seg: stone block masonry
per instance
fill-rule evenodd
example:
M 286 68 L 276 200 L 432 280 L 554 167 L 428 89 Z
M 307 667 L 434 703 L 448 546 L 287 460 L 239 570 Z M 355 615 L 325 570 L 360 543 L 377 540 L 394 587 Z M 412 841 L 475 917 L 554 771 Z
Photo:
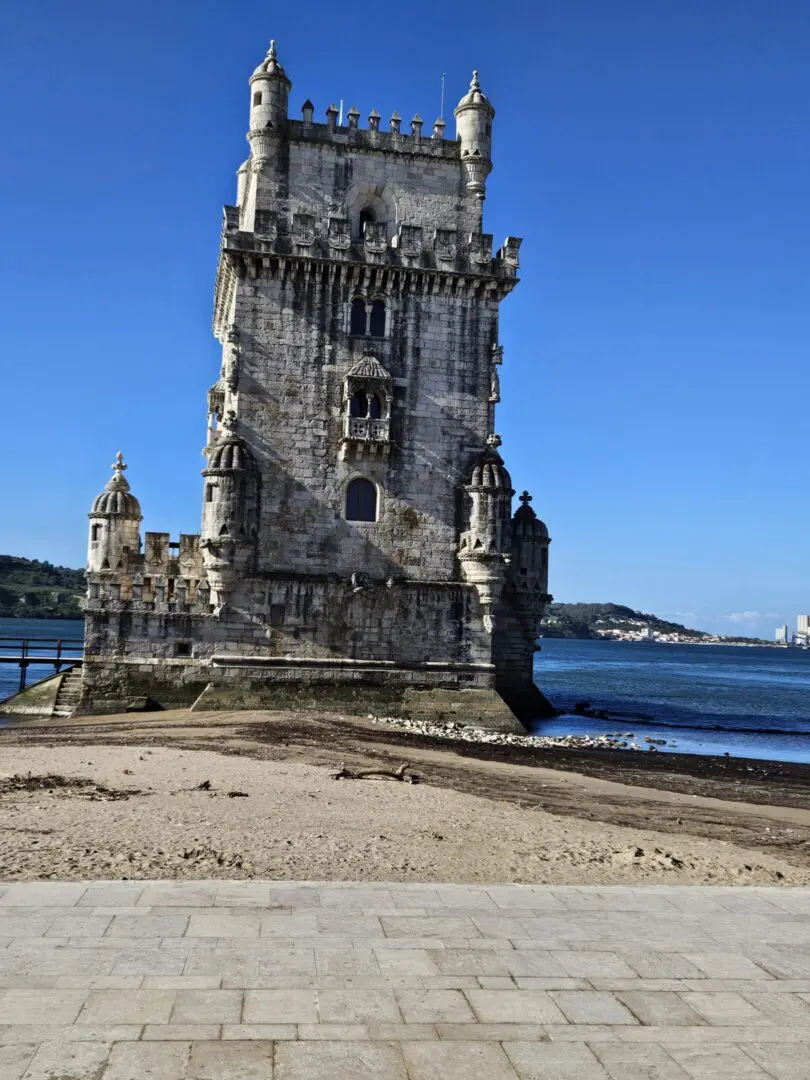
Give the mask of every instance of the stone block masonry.
M 250 79 L 249 159 L 239 168 L 236 206 L 226 207 L 214 305 L 214 331 L 223 348 L 220 376 L 210 389 L 201 533 L 173 544 L 166 533 L 140 533 L 141 509 L 124 476 L 123 458 L 91 511 L 83 712 L 116 711 L 134 696 L 149 696 L 161 704 L 234 707 L 312 699 L 313 695 L 350 709 L 404 711 L 448 717 L 468 710 L 475 722 L 504 729 L 549 710 L 531 678 L 535 643 L 547 596 L 549 533 L 530 508 L 528 492 L 513 518 L 511 482 L 494 429 L 499 390 L 499 304 L 516 285 L 520 239 L 509 236 L 496 253 L 482 221 L 495 112 L 476 76 L 456 109 L 457 139 L 445 141 L 443 119 L 426 134 L 417 116 L 405 132 L 397 115 L 385 132 L 373 111 L 366 131 L 352 108 L 343 127 L 331 105 L 321 125 L 307 101 L 301 121 L 289 119 L 290 82 L 273 46 Z
M 5 948 L 0 949 L 0 1074 L 4 1080 L 91 1076 L 99 1080 L 288 1080 L 376 1078 L 380 1080 L 540 1080 L 642 1080 L 805 1080 L 810 1049 L 810 890 L 782 888 L 614 888 L 416 884 L 353 884 L 210 880 L 165 882 L 0 883 Z M 790 947 L 793 971 L 786 975 L 781 957 Z

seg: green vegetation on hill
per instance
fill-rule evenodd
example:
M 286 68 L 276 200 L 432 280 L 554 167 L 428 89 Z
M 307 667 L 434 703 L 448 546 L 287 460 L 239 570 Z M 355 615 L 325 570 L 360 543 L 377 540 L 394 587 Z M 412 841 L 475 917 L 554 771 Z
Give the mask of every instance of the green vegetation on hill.
M 725 643 L 771 644 L 763 639 L 740 636 L 720 636 L 701 631 L 617 604 L 553 603 L 547 609 L 541 630 L 542 635 L 549 638 L 600 639 L 621 634 L 638 635 L 642 629 L 649 628 L 657 636 L 666 640 L 666 635 L 677 635 L 670 639 L 688 642 L 711 642 L 720 640 Z
M 85 592 L 85 580 L 84 571 L 62 567 L 56 567 L 47 562 L 0 554 L 0 617 L 33 618 L 81 618 L 83 613 L 82 605 Z
M 654 615 L 638 612 L 626 606 L 608 603 L 599 604 L 577 603 L 554 603 L 548 606 L 542 629 L 543 635 L 547 637 L 590 639 L 603 637 L 605 631 L 616 630 L 631 632 L 647 627 L 659 634 L 684 633 L 697 640 L 711 636 L 703 632 L 689 629 L 680 624 L 660 619 Z

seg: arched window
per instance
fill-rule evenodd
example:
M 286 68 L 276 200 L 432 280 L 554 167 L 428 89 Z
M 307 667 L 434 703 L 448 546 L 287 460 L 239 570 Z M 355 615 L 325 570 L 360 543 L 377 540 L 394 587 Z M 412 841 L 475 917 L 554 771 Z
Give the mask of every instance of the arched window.
M 358 418 L 366 417 L 368 410 L 368 399 L 366 393 L 359 391 L 352 395 L 350 402 L 350 416 Z
M 355 335 L 364 336 L 367 331 L 367 317 L 365 299 L 358 297 L 352 301 L 350 321 L 350 334 Z
M 380 420 L 382 413 L 382 405 L 379 396 L 375 394 L 371 397 L 369 405 L 369 417 L 374 420 Z
M 364 235 L 366 223 L 372 223 L 376 222 L 376 216 L 374 212 L 371 208 L 366 207 L 360 211 L 359 220 L 359 232 L 361 239 Z
M 354 478 L 347 487 L 346 502 L 346 518 L 350 521 L 359 521 L 374 522 L 377 518 L 377 492 L 373 483 L 364 478 Z
M 369 329 L 371 336 L 378 337 L 385 337 L 385 331 L 386 317 L 385 302 L 381 299 L 376 299 L 372 302 Z

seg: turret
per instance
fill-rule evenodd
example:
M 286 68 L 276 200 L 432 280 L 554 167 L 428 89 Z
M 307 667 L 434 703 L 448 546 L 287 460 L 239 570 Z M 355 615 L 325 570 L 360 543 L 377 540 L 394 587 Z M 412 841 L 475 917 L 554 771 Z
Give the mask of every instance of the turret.
M 271 41 L 270 48 L 266 57 L 253 73 L 249 81 L 251 98 L 249 141 L 251 145 L 252 154 L 257 164 L 262 164 L 272 155 L 272 138 L 267 137 L 277 134 L 287 123 L 289 94 L 292 85 L 277 57 L 275 41 Z
M 537 617 L 538 621 L 542 616 L 548 597 L 548 552 L 550 541 L 547 527 L 536 515 L 529 505 L 533 498 L 528 491 L 524 491 L 519 500 L 521 504 L 512 521 L 512 557 L 510 569 L 510 576 L 514 584 L 516 601 Z
M 289 93 L 292 85 L 277 57 L 276 42 L 272 40 L 266 57 L 254 71 L 249 81 L 251 96 L 250 127 L 251 131 L 268 127 L 277 128 L 283 127 L 287 121 Z
M 123 474 L 127 467 L 119 450 L 113 467 L 113 474 L 102 492 L 95 499 L 88 515 L 90 523 L 87 568 L 90 573 L 121 569 L 128 555 L 139 555 L 141 543 L 139 525 L 142 519 L 139 502 L 130 492 L 130 486 Z
M 237 582 L 250 567 L 255 554 L 258 528 L 258 476 L 253 457 L 242 439 L 230 432 L 215 444 L 204 472 L 205 486 L 200 547 L 208 581 L 216 596 L 215 604 L 220 608 L 228 601 Z
M 489 100 L 481 89 L 477 71 L 474 71 L 469 91 L 459 102 L 454 112 L 457 124 L 457 138 L 460 144 L 462 165 L 465 173 L 467 191 L 482 200 L 485 196 L 486 179 L 492 169 L 491 150 L 492 121 L 495 111 Z
M 464 580 L 476 587 L 483 612 L 485 626 L 491 633 L 493 626 L 493 609 L 499 598 L 505 579 L 505 570 L 509 560 L 511 541 L 511 499 L 514 491 L 511 487 L 511 479 L 497 450 L 501 438 L 495 435 L 489 437 L 487 449 L 475 463 L 469 484 L 464 487 L 469 500 L 467 520 L 468 527 L 461 535 L 458 557 Z

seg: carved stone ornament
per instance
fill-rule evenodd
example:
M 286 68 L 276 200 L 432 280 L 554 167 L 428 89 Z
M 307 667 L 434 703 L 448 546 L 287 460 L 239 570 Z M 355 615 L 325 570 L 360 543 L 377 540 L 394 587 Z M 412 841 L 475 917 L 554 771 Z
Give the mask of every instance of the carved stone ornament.
M 500 385 L 498 367 L 503 361 L 503 347 L 497 344 L 492 346 L 491 355 L 490 380 L 490 389 L 489 402 L 493 404 L 497 403 L 501 400 L 500 395 Z
M 386 227 L 385 223 L 379 222 L 366 222 L 364 228 L 363 242 L 366 252 L 376 254 L 383 254 L 387 249 L 387 242 Z
M 231 326 L 228 331 L 224 353 L 221 374 L 224 381 L 231 391 L 236 391 L 239 379 L 239 357 L 242 350 L 240 342 L 240 335 L 237 327 Z
M 519 253 L 522 239 L 517 237 L 508 236 L 499 252 L 499 256 L 506 264 L 515 268 L 519 266 Z
M 457 235 L 455 230 L 437 229 L 435 234 L 434 249 L 436 258 L 442 261 L 454 261 L 457 255 Z
M 400 226 L 397 246 L 403 256 L 414 258 L 421 256 L 423 248 L 423 231 L 421 226 L 405 225 Z
M 483 265 L 490 263 L 492 259 L 492 234 L 474 233 L 470 235 L 470 261 L 475 264 Z
M 293 232 L 292 237 L 295 244 L 306 246 L 311 246 L 315 240 L 315 215 L 300 213 L 293 216 Z
M 278 234 L 278 221 L 276 212 L 269 210 L 261 210 L 257 209 L 255 213 L 255 223 L 254 232 L 257 237 L 269 241 L 275 241 Z
M 351 244 L 350 223 L 347 218 L 335 217 L 330 217 L 328 223 L 328 242 L 330 249 L 341 251 L 348 250 Z
M 353 593 L 357 593 L 363 591 L 369 587 L 371 583 L 369 576 L 365 572 L 357 571 L 351 574 L 350 580 Z
M 227 430 L 232 431 L 236 429 L 238 422 L 237 416 L 234 410 L 228 410 L 228 411 L 221 421 L 221 426 Z

